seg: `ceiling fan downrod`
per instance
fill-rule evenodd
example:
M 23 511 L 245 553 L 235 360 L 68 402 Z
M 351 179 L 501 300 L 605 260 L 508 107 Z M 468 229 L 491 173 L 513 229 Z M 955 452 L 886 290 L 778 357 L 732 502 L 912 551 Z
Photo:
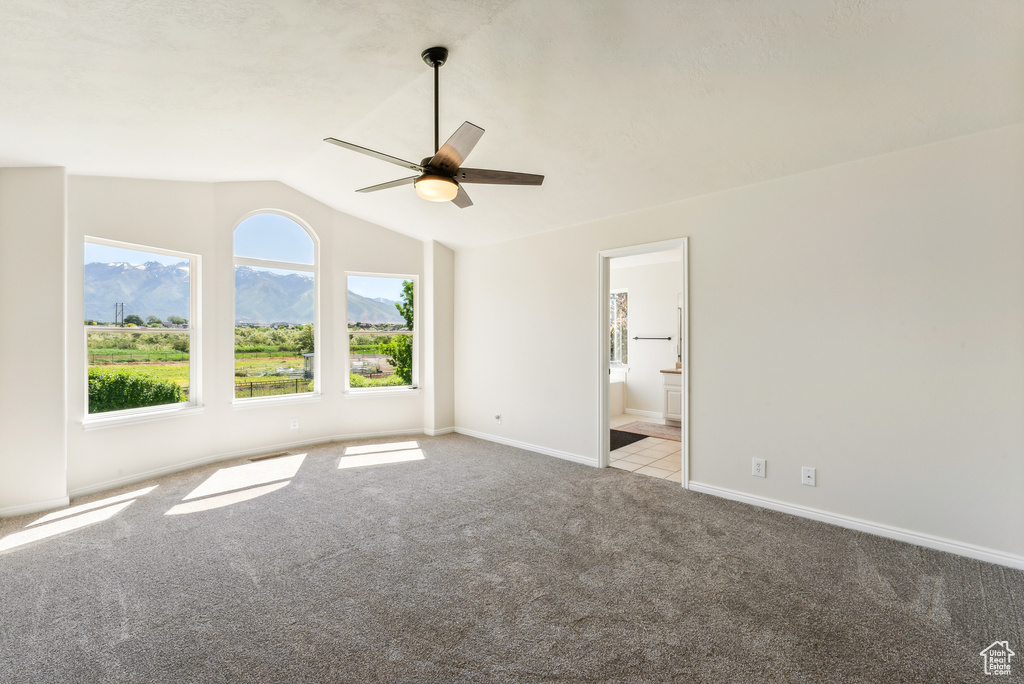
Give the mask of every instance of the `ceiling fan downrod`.
M 445 62 L 448 56 L 448 52 L 447 48 L 436 46 L 425 50 L 420 54 L 425 63 L 433 69 L 434 73 L 434 141 L 435 153 L 440 150 L 439 137 L 439 69 Z

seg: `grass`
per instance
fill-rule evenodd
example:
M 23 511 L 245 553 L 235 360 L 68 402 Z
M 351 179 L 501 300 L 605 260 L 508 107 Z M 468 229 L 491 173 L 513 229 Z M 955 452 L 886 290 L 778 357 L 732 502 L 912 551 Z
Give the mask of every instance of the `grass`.
M 91 366 L 130 368 L 157 380 L 173 381 L 186 389 L 189 385 L 189 366 L 186 353 L 184 362 L 167 362 L 168 357 L 182 356 L 182 352 L 96 349 L 89 353 L 122 359 L 113 363 L 90 363 Z M 273 355 L 264 352 L 235 355 L 235 382 L 286 381 L 295 377 L 275 374 L 286 369 L 302 371 L 304 367 L 304 357 L 277 353 Z M 405 386 L 404 382 L 396 375 L 380 378 L 369 378 L 350 372 L 350 388 Z M 293 394 L 295 390 L 287 388 L 272 390 L 258 396 Z M 309 391 L 303 383 L 300 378 L 300 392 Z
M 127 363 L 154 361 L 188 361 L 190 353 L 173 350 L 150 350 L 103 348 L 90 348 L 88 352 L 91 365 L 99 365 L 103 363 Z
M 350 353 L 358 354 L 377 355 L 382 353 L 380 349 L 381 344 L 367 345 L 350 344 Z
M 406 386 L 406 383 L 401 380 L 397 375 L 393 375 L 382 378 L 367 378 L 354 373 L 350 373 L 350 387 L 354 388 L 371 387 Z
M 286 369 L 302 371 L 304 367 L 304 357 L 289 357 L 280 355 L 275 357 L 247 357 L 243 359 L 236 358 L 235 365 L 235 378 L 260 377 Z
M 176 383 L 184 388 L 189 387 L 189 363 L 159 364 L 151 364 L 125 363 L 123 364 L 102 364 L 92 366 L 105 368 L 120 367 L 129 368 L 156 380 L 169 381 Z
M 184 388 L 189 388 L 189 352 L 172 349 L 169 342 L 180 338 L 173 334 L 148 335 L 134 334 L 130 338 L 120 333 L 89 333 L 88 363 L 89 367 L 114 368 L 128 368 L 156 380 L 173 382 Z M 305 359 L 300 353 L 271 345 L 250 344 L 235 349 L 235 382 L 292 382 L 279 389 L 260 391 L 256 396 L 295 394 L 295 371 L 304 371 Z M 313 381 L 299 377 L 298 386 L 300 393 L 312 391 Z M 126 349 L 111 345 L 129 340 L 134 348 Z M 237 397 L 250 396 L 247 391 L 235 393 Z M 254 330 L 246 330 L 246 334 L 251 334 Z
M 245 358 L 279 357 L 294 356 L 301 356 L 298 352 L 283 350 L 272 348 L 268 350 L 254 351 L 249 350 L 239 351 L 236 347 L 235 356 L 236 359 Z

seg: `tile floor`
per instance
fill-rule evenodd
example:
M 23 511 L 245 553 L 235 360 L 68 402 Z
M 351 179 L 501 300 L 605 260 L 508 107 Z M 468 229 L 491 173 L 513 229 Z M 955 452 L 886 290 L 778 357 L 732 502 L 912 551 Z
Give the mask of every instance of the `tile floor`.
M 610 466 L 616 468 L 681 483 L 681 442 L 650 437 L 638 441 L 611 452 Z M 650 422 L 661 422 L 631 415 L 613 416 L 610 422 L 611 427 L 639 420 Z

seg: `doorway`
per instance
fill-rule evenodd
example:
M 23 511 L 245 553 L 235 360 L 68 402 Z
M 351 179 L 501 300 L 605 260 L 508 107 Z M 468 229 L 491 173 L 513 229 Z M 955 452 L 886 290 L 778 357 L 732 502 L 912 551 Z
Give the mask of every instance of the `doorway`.
M 688 239 L 678 239 L 599 252 L 600 285 L 598 293 L 600 304 L 598 383 L 599 393 L 599 467 L 616 467 L 678 482 L 685 488 L 688 484 L 689 403 L 688 322 Z M 626 444 L 612 453 L 612 439 Z M 627 433 L 611 431 L 621 427 Z

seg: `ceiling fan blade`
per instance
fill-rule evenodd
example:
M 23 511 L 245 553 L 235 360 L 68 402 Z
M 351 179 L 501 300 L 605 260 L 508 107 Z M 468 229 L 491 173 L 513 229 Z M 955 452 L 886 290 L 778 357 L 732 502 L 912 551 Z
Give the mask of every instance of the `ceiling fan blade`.
M 366 193 L 414 183 L 414 181 L 420 176 L 411 176 L 411 177 L 399 179 L 371 186 L 356 190 L 356 192 Z
M 456 180 L 461 183 L 495 184 L 506 185 L 541 185 L 544 179 L 543 175 L 484 169 L 466 168 L 461 168 L 455 175 Z
M 451 201 L 460 208 L 466 208 L 473 205 L 473 203 L 465 189 L 460 186 L 456 197 Z
M 459 168 L 465 159 L 473 149 L 483 134 L 483 129 L 467 121 L 462 124 L 459 128 L 444 144 L 430 160 L 429 166 L 440 169 L 449 174 L 454 174 Z
M 330 137 L 323 141 L 363 154 L 413 170 L 418 171 L 422 173 L 426 169 L 422 165 L 404 160 L 376 151 Z

